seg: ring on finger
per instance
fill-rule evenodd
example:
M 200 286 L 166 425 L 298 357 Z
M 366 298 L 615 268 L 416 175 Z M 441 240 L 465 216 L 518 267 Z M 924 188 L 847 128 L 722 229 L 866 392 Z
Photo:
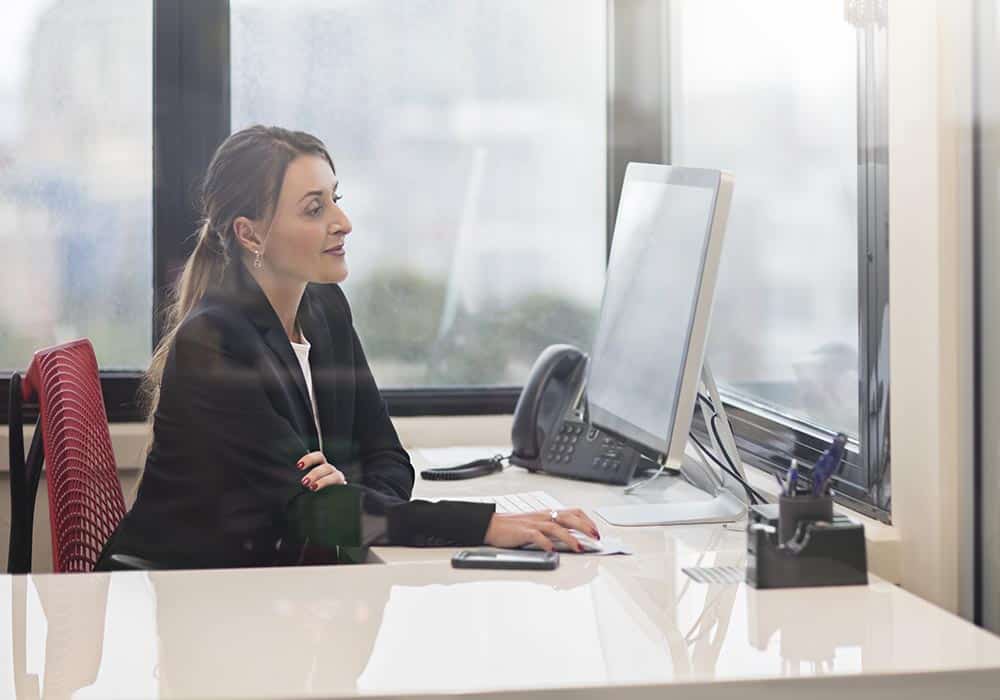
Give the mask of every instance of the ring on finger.
M 549 512 L 550 520 L 553 522 L 557 522 L 558 518 L 558 513 L 556 510 L 552 510 Z

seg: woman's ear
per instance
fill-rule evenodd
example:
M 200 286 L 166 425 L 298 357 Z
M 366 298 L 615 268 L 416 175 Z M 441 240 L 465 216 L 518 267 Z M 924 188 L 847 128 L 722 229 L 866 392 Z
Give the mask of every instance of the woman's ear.
M 259 228 L 255 222 L 244 216 L 240 216 L 233 220 L 233 228 L 236 239 L 240 246 L 252 254 L 263 251 L 263 242 L 259 232 Z

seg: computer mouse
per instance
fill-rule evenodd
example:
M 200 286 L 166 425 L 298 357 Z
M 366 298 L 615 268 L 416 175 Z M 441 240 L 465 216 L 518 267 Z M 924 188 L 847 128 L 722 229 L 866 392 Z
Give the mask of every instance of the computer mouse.
M 584 553 L 600 551 L 601 547 L 598 541 L 586 534 L 571 528 L 570 532 L 577 541 L 582 545 Z M 555 550 L 559 552 L 570 552 L 574 551 L 566 543 L 561 540 L 556 539 L 552 539 Z

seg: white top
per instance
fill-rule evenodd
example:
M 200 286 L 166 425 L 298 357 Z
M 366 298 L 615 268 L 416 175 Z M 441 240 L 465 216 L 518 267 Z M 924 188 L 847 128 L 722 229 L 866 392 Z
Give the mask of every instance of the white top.
M 311 369 L 309 361 L 309 356 L 311 345 L 300 329 L 300 335 L 303 343 L 290 342 L 294 351 L 303 374 L 308 390 L 315 424 L 320 446 L 320 450 L 322 450 L 322 436 L 319 423 L 317 406 L 311 373 Z

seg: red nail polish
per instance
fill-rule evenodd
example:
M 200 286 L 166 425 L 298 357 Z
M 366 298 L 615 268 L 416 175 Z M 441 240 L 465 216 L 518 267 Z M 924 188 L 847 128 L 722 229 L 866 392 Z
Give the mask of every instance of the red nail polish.
M 304 477 L 301 481 L 302 484 L 306 486 L 308 486 L 308 477 Z
M 316 483 L 314 483 L 310 486 L 311 490 L 316 491 L 318 488 L 318 484 Z
M 300 470 L 301 469 L 304 467 L 304 463 L 303 461 L 299 461 L 297 464 L 297 466 Z

